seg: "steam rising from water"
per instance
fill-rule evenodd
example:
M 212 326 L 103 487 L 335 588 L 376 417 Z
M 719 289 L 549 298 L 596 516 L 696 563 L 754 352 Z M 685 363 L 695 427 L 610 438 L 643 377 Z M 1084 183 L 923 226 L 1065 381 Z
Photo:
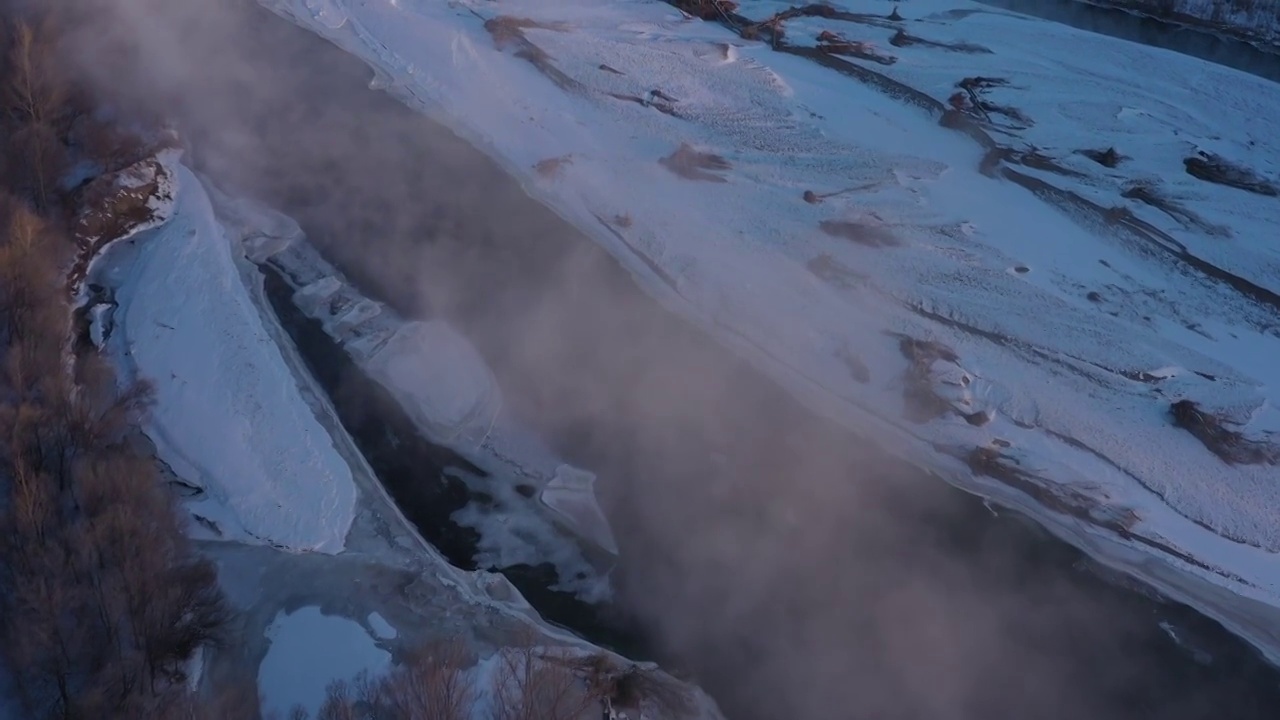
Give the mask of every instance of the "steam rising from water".
M 973 517 L 975 505 L 813 417 L 750 368 L 639 293 L 609 257 L 528 198 L 493 164 L 454 136 L 367 87 L 371 73 L 358 62 L 241 0 L 63 0 L 80 9 L 92 4 L 105 15 L 71 45 L 106 96 L 129 113 L 148 109 L 176 120 L 202 169 L 237 191 L 258 196 L 297 218 L 315 241 L 356 279 L 407 313 L 444 315 L 470 336 L 495 369 L 508 402 L 575 462 L 596 472 L 625 557 L 617 575 L 621 604 L 645 626 L 662 653 L 696 673 L 735 718 L 849 719 L 1128 718 L 1152 711 L 1145 703 L 1161 697 L 1160 718 L 1201 717 L 1209 700 L 1184 687 L 1158 688 L 1147 664 L 1155 652 L 1133 629 L 1141 609 L 1099 599 L 1079 578 L 1038 559 L 1009 521 L 985 524 Z

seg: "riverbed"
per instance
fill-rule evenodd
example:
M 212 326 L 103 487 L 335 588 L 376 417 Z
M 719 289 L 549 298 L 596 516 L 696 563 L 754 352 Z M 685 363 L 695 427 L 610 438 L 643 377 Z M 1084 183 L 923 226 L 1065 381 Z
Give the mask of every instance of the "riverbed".
M 195 106 L 184 124 L 203 166 L 231 187 L 257 195 L 300 221 L 310 238 L 367 291 L 412 317 L 443 316 L 469 336 L 495 370 L 509 405 L 571 462 L 594 471 L 623 552 L 616 576 L 618 609 L 643 630 L 645 648 L 696 676 L 734 718 L 847 717 L 850 710 L 878 717 L 1270 717 L 1280 703 L 1279 676 L 1245 644 L 1185 607 L 1161 601 L 1109 574 L 1104 581 L 1081 554 L 1021 519 L 926 476 L 804 409 L 775 384 L 644 294 L 604 251 L 537 203 L 491 161 L 443 128 L 368 87 L 370 73 L 360 62 L 264 11 L 246 9 L 237 49 L 207 47 L 207 86 L 218 108 Z M 431 508 L 403 508 L 408 517 L 431 523 Z

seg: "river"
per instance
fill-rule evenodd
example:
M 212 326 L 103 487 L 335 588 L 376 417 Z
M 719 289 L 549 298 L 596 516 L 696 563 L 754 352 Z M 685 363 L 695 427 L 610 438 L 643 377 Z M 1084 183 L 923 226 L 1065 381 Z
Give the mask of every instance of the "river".
M 553 597 L 530 593 L 534 603 L 597 641 L 628 644 L 692 675 L 738 720 L 786 718 L 1271 718 L 1280 704 L 1280 675 L 1251 648 L 1187 607 L 1162 601 L 1105 572 L 1033 524 L 928 477 L 802 407 L 777 385 L 640 291 L 625 271 L 594 243 L 534 201 L 492 161 L 441 126 L 368 87 L 369 69 L 330 45 L 250 4 L 231 3 L 234 41 L 199 31 L 185 39 L 201 76 L 184 78 L 183 128 L 202 167 L 233 189 L 261 197 L 299 220 L 313 242 L 368 292 L 410 316 L 443 316 L 471 338 L 498 376 L 508 406 L 574 464 L 594 470 L 621 548 L 616 606 L 576 617 Z M 453 558 L 465 550 L 465 539 L 442 532 L 440 504 L 456 496 L 390 490 L 410 517 Z M 423 445 L 401 473 L 449 489 L 438 459 Z M 335 394 L 355 393 L 347 404 L 379 411 L 334 371 Z M 320 375 L 332 359 L 299 342 Z
M 1169 50 L 1242 71 L 1270 80 L 1280 82 L 1280 53 L 1274 48 L 1260 48 L 1246 41 L 1194 28 L 1177 25 L 1115 8 L 1104 8 L 1078 0 L 974 0 L 982 4 L 1037 17 L 1096 33 L 1128 41 Z

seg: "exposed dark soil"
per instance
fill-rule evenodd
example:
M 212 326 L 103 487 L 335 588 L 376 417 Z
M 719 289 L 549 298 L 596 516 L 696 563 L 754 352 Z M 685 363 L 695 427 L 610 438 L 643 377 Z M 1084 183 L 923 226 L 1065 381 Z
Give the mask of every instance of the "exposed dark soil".
M 820 230 L 831 236 L 851 240 L 857 243 L 871 247 L 891 247 L 901 245 L 901 241 L 886 227 L 857 222 L 832 220 L 824 220 L 819 223 Z
M 167 172 L 156 159 L 146 159 L 131 167 L 98 177 L 81 191 L 78 201 L 80 209 L 73 227 L 73 234 L 77 244 L 75 261 L 67 277 L 68 292 L 75 293 L 83 282 L 90 264 L 108 245 L 134 229 L 155 219 L 155 212 L 151 205 L 152 198 L 165 203 L 173 198 L 160 197 L 157 192 L 159 185 L 165 181 Z M 133 187 L 121 187 L 118 182 L 124 174 L 136 177 L 150 176 L 151 180 Z
M 731 169 L 731 164 L 720 155 L 699 151 L 686 144 L 682 144 L 677 150 L 670 155 L 660 159 L 659 163 L 673 173 L 685 179 L 718 183 L 727 183 L 725 176 L 716 173 Z
M 1144 183 L 1133 183 L 1121 192 L 1121 197 L 1136 200 L 1161 211 L 1185 227 L 1199 229 L 1210 235 L 1229 236 L 1231 231 L 1227 228 L 1214 225 L 1204 220 L 1195 212 L 1163 196 L 1151 185 Z
M 1085 149 L 1078 152 L 1098 164 L 1108 168 L 1116 168 L 1122 162 L 1128 158 L 1122 155 L 1112 146 L 1104 150 Z
M 1262 177 L 1252 170 L 1235 164 L 1216 154 L 1201 152 L 1197 155 L 1184 159 L 1184 166 L 1187 173 L 1192 176 L 1205 181 L 1245 190 L 1249 192 L 1272 197 L 1280 196 L 1280 191 L 1274 183 Z
M 821 51 L 829 54 L 846 56 L 878 63 L 884 65 L 891 65 L 897 62 L 896 57 L 877 52 L 870 43 L 849 40 L 839 34 L 828 31 L 822 31 L 817 37 L 817 48 Z
M 1170 411 L 1175 425 L 1188 431 L 1208 449 L 1228 464 L 1273 465 L 1280 463 L 1280 444 L 1246 438 L 1243 434 L 1230 428 L 1226 421 L 1202 409 L 1192 401 L 1183 399 L 1171 404 Z
M 553 24 L 543 23 L 529 19 L 509 16 L 499 16 L 485 21 L 484 26 L 493 39 L 495 47 L 499 49 L 514 49 L 515 55 L 525 60 L 564 90 L 579 91 L 583 89 L 580 83 L 563 72 L 555 65 L 551 57 L 539 47 L 527 39 L 525 33 L 526 29 L 539 29 L 566 32 L 568 27 L 560 23 Z
M 889 42 L 896 47 L 904 48 L 914 46 L 923 46 L 970 54 L 992 54 L 992 50 L 984 46 L 970 43 L 949 43 L 933 41 L 910 34 L 903 29 L 899 29 Z
M 952 349 L 937 342 L 920 340 L 899 334 L 899 351 L 909 361 L 903 376 L 903 393 L 907 419 L 919 423 L 927 422 L 952 411 L 951 403 L 934 392 L 931 370 L 935 361 L 956 362 L 959 358 Z

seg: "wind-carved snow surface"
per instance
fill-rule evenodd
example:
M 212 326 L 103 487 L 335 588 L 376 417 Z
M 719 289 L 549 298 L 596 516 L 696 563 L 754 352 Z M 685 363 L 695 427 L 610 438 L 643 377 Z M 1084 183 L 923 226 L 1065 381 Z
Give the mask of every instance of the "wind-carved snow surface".
M 836 32 L 889 60 L 850 60 L 845 74 L 681 14 L 662 2 L 347 0 L 341 30 L 317 22 L 301 0 L 262 0 L 263 4 L 330 39 L 375 67 L 376 85 L 448 124 L 526 181 L 527 189 L 606 247 L 656 296 L 771 373 L 805 402 L 962 486 L 1029 513 L 1091 554 L 1203 609 L 1280 660 L 1280 627 L 1258 615 L 1280 607 L 1280 469 L 1270 463 L 1227 463 L 1170 418 L 1171 403 L 1187 399 L 1248 441 L 1273 441 L 1280 426 L 1280 295 L 1280 203 L 1274 195 L 1207 182 L 1184 171 L 1186 161 L 1222 160 L 1252 170 L 1261 186 L 1274 187 L 1280 167 L 1272 120 L 1280 114 L 1280 88 L 1263 80 L 1186 57 L 956 0 L 914 0 L 899 9 L 909 20 L 889 23 L 885 1 L 848 0 L 837 7 L 868 15 L 859 21 L 807 18 L 787 21 L 787 43 L 811 48 L 821 30 Z M 960 133 L 937 122 L 960 80 L 980 76 L 1004 80 L 976 92 L 988 105 L 972 114 L 982 133 Z M 793 3 L 743 0 L 740 13 L 760 21 Z M 1110 168 L 1082 154 L 1112 147 L 1125 159 Z
M 129 379 L 145 378 L 155 385 L 156 401 L 145 430 L 157 446 L 159 456 L 183 480 L 200 488 L 187 505 L 214 537 L 267 544 L 293 551 L 340 552 L 354 516 L 356 492 L 349 467 L 300 394 L 298 384 L 266 329 L 243 283 L 232 246 L 199 180 L 185 166 L 171 164 L 176 183 L 176 204 L 166 224 L 103 262 L 104 283 L 117 288 L 108 346 Z

